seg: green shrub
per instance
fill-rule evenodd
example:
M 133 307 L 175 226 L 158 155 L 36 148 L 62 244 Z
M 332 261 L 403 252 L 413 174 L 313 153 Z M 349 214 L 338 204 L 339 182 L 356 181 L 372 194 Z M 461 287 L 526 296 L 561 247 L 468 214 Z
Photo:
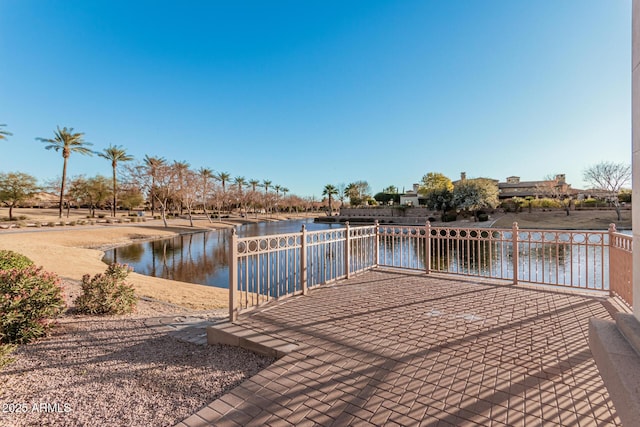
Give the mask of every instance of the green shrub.
M 0 270 L 0 343 L 26 343 L 46 334 L 53 324 L 50 319 L 60 314 L 65 307 L 60 280 L 55 274 L 46 272 L 40 268 L 32 265 L 22 269 Z
M 126 265 L 116 264 L 111 264 L 107 269 L 104 274 L 98 274 L 91 278 L 88 274 L 83 276 L 82 283 L 82 288 L 83 294 L 76 299 L 76 306 L 80 312 L 88 314 L 124 314 L 132 312 L 135 308 L 136 304 L 136 299 L 133 287 L 124 281 L 132 269 Z
M 478 213 L 477 217 L 479 222 L 489 221 L 489 215 L 486 213 Z
M 533 201 L 532 202 L 533 207 L 536 208 L 561 208 L 562 206 L 560 202 L 558 200 L 549 198 L 543 198 L 541 199 L 537 199 Z
M 588 198 L 588 199 L 583 200 L 580 202 L 580 206 L 583 207 L 596 207 L 598 204 L 598 200 L 592 198 Z
M 21 254 L 8 250 L 0 250 L 0 270 L 23 269 L 33 265 L 33 261 L 27 257 Z
M 11 344 L 0 344 L 0 371 L 6 366 L 14 361 L 14 359 L 8 356 L 15 350 L 16 346 Z
M 441 216 L 441 221 L 443 222 L 447 222 L 456 221 L 457 217 L 457 213 L 452 211 L 446 213 Z

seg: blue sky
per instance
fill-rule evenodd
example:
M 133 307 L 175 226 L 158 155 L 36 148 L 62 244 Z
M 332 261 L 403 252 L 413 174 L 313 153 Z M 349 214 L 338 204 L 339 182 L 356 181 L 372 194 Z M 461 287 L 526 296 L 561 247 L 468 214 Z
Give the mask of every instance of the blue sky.
M 0 120 L 13 135 L 0 151 L 0 171 L 24 171 L 44 180 L 61 176 L 61 154 L 47 150 L 35 137 L 52 137 L 56 126 L 74 127 L 99 151 L 111 144 L 122 145 L 139 160 L 147 154 L 190 163 L 195 169 L 205 166 L 249 179 L 266 179 L 290 189 L 290 194 L 320 197 L 323 185 L 368 180 L 374 193 L 389 185 L 408 188 L 428 172 L 441 172 L 455 180 L 463 170 L 470 177 L 505 178 L 514 174 L 525 180 L 537 180 L 551 174 L 564 173 L 574 188 L 583 188 L 582 173 L 585 167 L 604 160 L 631 163 L 631 0 L 565 0 L 241 1 L 0 0 Z M 74 154 L 69 161 L 69 175 L 110 175 L 110 163 L 105 159 Z

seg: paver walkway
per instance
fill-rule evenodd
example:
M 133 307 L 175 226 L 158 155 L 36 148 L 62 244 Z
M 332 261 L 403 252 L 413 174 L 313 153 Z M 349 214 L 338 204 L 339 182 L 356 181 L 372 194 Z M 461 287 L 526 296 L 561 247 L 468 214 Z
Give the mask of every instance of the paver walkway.
M 528 288 L 480 284 L 467 281 L 375 270 L 364 275 L 314 290 L 308 295 L 283 300 L 241 317 L 239 323 L 245 327 L 300 344 L 299 348 L 182 422 L 177 426 L 303 426 L 392 425 L 413 426 L 612 426 L 621 425 L 592 357 L 588 344 L 588 320 L 592 317 L 610 319 L 613 306 L 606 300 L 566 293 L 542 291 Z

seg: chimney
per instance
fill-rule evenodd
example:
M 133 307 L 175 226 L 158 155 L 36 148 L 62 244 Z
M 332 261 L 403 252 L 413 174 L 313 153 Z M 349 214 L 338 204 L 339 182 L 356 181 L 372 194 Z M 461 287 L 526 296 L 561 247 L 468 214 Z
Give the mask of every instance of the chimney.
M 415 183 L 413 185 L 413 190 L 416 194 L 417 193 L 419 188 L 419 184 Z
M 466 172 L 461 172 L 460 177 L 461 177 L 461 181 L 465 181 L 466 179 Z

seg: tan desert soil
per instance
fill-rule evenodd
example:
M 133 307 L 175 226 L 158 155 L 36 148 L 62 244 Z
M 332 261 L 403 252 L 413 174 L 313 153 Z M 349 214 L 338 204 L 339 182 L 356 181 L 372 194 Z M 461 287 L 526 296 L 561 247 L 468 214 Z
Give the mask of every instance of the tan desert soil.
M 43 266 L 45 270 L 53 272 L 64 278 L 80 280 L 84 274 L 95 274 L 104 272 L 106 265 L 101 260 L 104 255 L 102 249 L 136 241 L 173 236 L 178 232 L 184 232 L 185 228 L 175 228 L 165 229 L 161 227 L 145 225 L 129 226 L 107 225 L 90 227 L 28 230 L 14 232 L 0 231 L 0 249 L 8 249 L 24 254 L 33 260 L 36 265 Z M 156 278 L 133 273 L 127 279 L 134 286 L 137 295 L 151 298 L 199 310 L 215 309 L 228 306 L 228 292 L 224 289 Z
M 168 426 L 176 424 L 268 365 L 273 360 L 235 347 L 199 345 L 183 341 L 163 328 L 147 326 L 155 324 L 150 319 L 161 317 L 187 317 L 205 320 L 221 320 L 226 311 L 212 308 L 227 307 L 228 295 L 226 290 L 132 274 L 129 278 L 139 296 L 147 297 L 139 301 L 136 313 L 125 316 L 82 316 L 73 313 L 74 300 L 81 294 L 80 281 L 82 275 L 104 272 L 106 266 L 101 260 L 103 253 L 100 249 L 143 239 L 161 238 L 185 231 L 185 223 L 172 222 L 173 228 L 166 229 L 157 224 L 118 225 L 28 230 L 0 230 L 0 249 L 10 249 L 27 255 L 38 265 L 61 276 L 67 304 L 71 309 L 58 319 L 59 324 L 48 337 L 27 345 L 21 345 L 12 355 L 16 360 L 0 372 L 0 426 Z
M 138 315 L 109 317 L 64 316 L 50 337 L 20 347 L 13 355 L 18 359 L 0 372 L 0 426 L 167 426 L 174 425 L 206 405 L 243 380 L 267 366 L 272 360 L 238 348 L 218 345 L 198 345 L 181 341 L 161 330 L 145 326 L 145 317 L 181 311 L 163 304 L 140 301 Z

